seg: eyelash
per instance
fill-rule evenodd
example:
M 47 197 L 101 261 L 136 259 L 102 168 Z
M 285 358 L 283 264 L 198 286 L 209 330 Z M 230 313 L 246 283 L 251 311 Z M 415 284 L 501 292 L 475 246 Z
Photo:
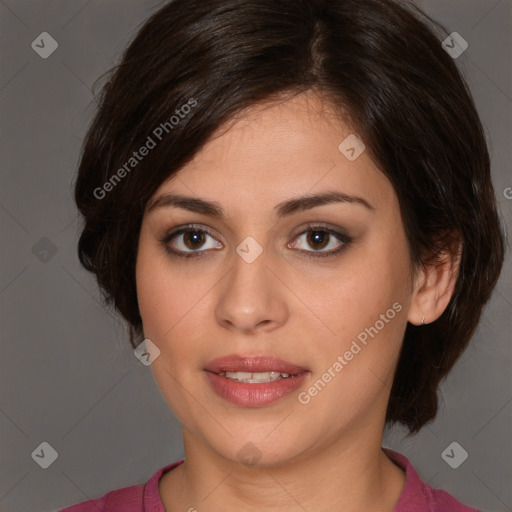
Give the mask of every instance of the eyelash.
M 309 232 L 318 232 L 327 233 L 333 236 L 343 244 L 337 249 L 325 252 L 317 251 L 308 251 L 300 250 L 306 257 L 314 259 L 333 257 L 338 255 L 352 243 L 352 238 L 343 233 L 338 232 L 322 225 L 316 224 L 307 224 L 305 229 L 295 236 L 294 240 Z M 214 235 L 207 229 L 197 227 L 197 225 L 189 224 L 167 234 L 159 241 L 164 247 L 167 252 L 174 256 L 185 258 L 199 258 L 207 256 L 208 250 L 202 250 L 187 252 L 183 252 L 170 248 L 169 244 L 173 238 L 188 232 L 194 232 L 205 233 L 215 239 Z

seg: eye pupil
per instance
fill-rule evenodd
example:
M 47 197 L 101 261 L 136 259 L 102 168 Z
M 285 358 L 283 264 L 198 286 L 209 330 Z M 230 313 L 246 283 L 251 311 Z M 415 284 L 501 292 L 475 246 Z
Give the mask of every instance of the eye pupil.
M 195 249 L 196 248 L 204 243 L 204 234 L 199 231 L 187 231 L 184 237 L 184 241 L 186 246 L 191 249 Z M 194 242 L 190 243 L 189 242 L 192 237 L 193 241 Z M 192 236 L 189 235 L 194 235 Z
M 321 249 L 325 247 L 327 245 L 329 234 L 324 231 L 311 231 L 308 236 L 308 242 L 312 245 L 320 244 L 320 246 L 317 245 L 316 249 Z

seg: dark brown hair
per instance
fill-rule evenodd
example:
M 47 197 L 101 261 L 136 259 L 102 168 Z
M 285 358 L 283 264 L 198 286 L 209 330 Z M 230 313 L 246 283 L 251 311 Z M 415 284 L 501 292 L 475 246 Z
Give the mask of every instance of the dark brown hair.
M 97 112 L 84 141 L 74 197 L 85 222 L 78 244 L 79 260 L 85 268 L 95 274 L 106 306 L 113 305 L 128 323 L 133 348 L 142 341 L 142 323 L 137 302 L 135 267 L 140 227 L 146 204 L 161 183 L 190 161 L 218 128 L 251 105 L 308 91 L 317 92 L 328 100 L 364 142 L 376 166 L 388 177 L 397 193 L 414 268 L 449 244 L 455 234 L 461 237 L 463 248 L 459 275 L 452 299 L 440 319 L 422 327 L 408 323 L 387 410 L 387 424 L 402 423 L 413 433 L 435 417 L 438 408 L 437 387 L 467 346 L 499 276 L 504 256 L 504 238 L 497 213 L 490 172 L 490 161 L 483 129 L 470 93 L 454 61 L 440 45 L 447 32 L 413 4 L 387 0 L 173 0 L 152 15 L 142 27 L 101 91 Z M 132 153 L 147 143 L 149 136 L 156 144 L 143 159 L 135 161 Z

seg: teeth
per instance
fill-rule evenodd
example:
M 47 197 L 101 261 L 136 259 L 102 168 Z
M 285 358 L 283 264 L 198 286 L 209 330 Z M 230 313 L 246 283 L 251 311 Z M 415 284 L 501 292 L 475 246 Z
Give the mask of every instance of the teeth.
M 224 376 L 231 379 L 246 383 L 265 383 L 274 381 L 279 380 L 283 378 L 287 378 L 291 375 L 287 373 L 273 372 L 254 372 L 253 373 L 247 372 L 220 372 L 220 375 Z

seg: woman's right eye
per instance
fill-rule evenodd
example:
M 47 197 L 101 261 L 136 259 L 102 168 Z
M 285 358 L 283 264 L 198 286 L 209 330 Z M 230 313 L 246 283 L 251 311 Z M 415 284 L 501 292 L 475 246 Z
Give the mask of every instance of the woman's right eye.
M 222 244 L 220 242 L 216 241 L 212 234 L 206 230 L 193 227 L 194 226 L 187 226 L 168 234 L 164 238 L 161 242 L 168 251 L 177 256 L 188 258 L 197 256 L 197 253 L 203 253 L 210 249 L 218 249 L 222 248 Z M 212 238 L 214 241 L 210 246 L 205 248 L 204 245 L 208 237 Z

